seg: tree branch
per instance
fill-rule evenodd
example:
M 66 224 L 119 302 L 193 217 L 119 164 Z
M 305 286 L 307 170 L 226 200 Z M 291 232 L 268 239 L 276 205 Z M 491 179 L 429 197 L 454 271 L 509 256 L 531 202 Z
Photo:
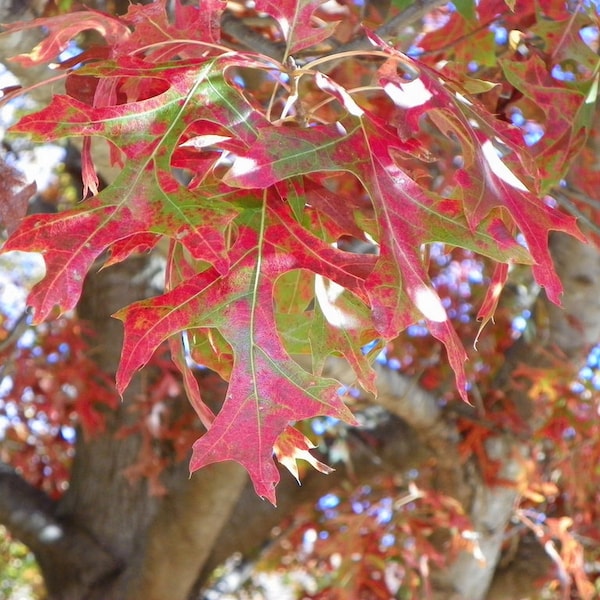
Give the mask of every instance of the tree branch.
M 388 40 L 398 36 L 401 30 L 411 25 L 432 11 L 447 3 L 447 0 L 414 0 L 412 4 L 397 14 L 375 30 L 376 35 L 384 40 Z M 366 49 L 370 49 L 374 46 L 364 34 L 352 41 L 335 48 L 334 52 L 343 52 Z
M 595 223 L 574 203 L 572 199 L 576 200 L 596 210 L 600 205 L 598 201 L 568 186 L 564 191 L 560 189 L 556 189 L 552 190 L 552 195 L 563 209 L 567 212 L 581 220 L 582 223 L 596 235 L 600 235 L 600 227 Z
M 21 541 L 35 551 L 47 541 L 62 535 L 62 525 L 58 524 L 54 516 L 55 504 L 49 497 L 23 480 L 12 467 L 4 463 L 0 463 L 0 521 Z
M 243 22 L 243 20 L 237 17 L 230 12 L 226 12 L 223 16 L 221 22 L 221 31 L 235 39 L 243 46 L 248 49 L 258 52 L 280 62 L 283 58 L 285 50 L 283 44 L 273 42 L 269 40 Z
M 442 414 L 436 396 L 422 389 L 415 380 L 386 367 L 376 364 L 378 397 L 371 402 L 381 406 L 391 413 L 401 418 L 420 434 L 425 434 L 432 429 L 440 425 Z M 332 376 L 346 385 L 353 385 L 355 381 L 355 375 L 343 359 L 331 359 L 327 364 L 326 370 L 328 376 Z
M 11 467 L 4 463 L 0 463 L 0 520 L 12 534 L 29 547 L 36 557 L 41 568 L 50 597 L 69 598 L 69 588 L 76 589 L 83 583 L 91 588 L 120 571 L 119 563 L 89 535 L 84 531 L 57 517 L 57 504 L 45 494 L 28 483 Z M 69 574 L 73 579 L 67 580 Z

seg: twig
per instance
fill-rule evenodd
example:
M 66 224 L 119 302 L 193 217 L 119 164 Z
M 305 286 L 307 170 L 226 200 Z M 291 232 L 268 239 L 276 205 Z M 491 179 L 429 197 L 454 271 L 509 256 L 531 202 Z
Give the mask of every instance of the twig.
M 234 38 L 245 47 L 279 61 L 283 60 L 285 49 L 283 44 L 272 42 L 245 24 L 243 20 L 230 13 L 225 13 L 222 19 L 221 26 L 222 31 Z M 375 30 L 376 35 L 384 39 L 394 38 L 399 31 L 417 21 L 433 10 L 447 3 L 447 0 L 415 0 L 412 4 Z M 340 44 L 333 39 L 327 40 L 331 47 L 324 55 L 359 50 L 372 49 L 372 44 L 364 33 L 357 38 L 345 44 Z
M 411 25 L 432 11 L 447 3 L 447 0 L 416 0 L 412 4 L 375 30 L 376 35 L 384 39 L 389 39 L 395 37 L 402 29 Z M 370 49 L 372 45 L 365 34 L 358 38 L 340 46 L 335 48 L 335 52 Z
M 596 209 L 600 209 L 600 203 L 577 191 L 569 189 L 565 192 L 561 190 L 553 190 L 551 193 L 559 205 L 563 207 L 567 212 L 581 220 L 589 230 L 600 236 L 600 227 L 590 220 L 590 218 L 581 210 L 577 207 L 569 196 Z
M 225 13 L 221 22 L 221 31 L 234 38 L 241 44 L 247 48 L 279 61 L 283 59 L 285 48 L 281 43 L 272 42 L 245 24 L 243 20 L 230 13 Z
M 28 326 L 27 318 L 31 313 L 30 309 L 25 309 L 8 333 L 7 337 L 0 342 L 0 352 L 2 352 L 11 346 L 17 341 L 27 328 Z

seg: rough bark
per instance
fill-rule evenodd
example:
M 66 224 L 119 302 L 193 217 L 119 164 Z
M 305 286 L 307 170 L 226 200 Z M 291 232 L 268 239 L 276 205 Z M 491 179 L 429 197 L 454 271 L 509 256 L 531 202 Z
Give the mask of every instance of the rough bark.
M 158 511 L 144 538 L 145 542 L 140 563 L 127 595 L 127 600 L 143 598 L 147 600 L 182 599 L 188 598 L 200 572 L 208 559 L 217 539 L 224 529 L 231 526 L 230 517 L 249 479 L 241 466 L 229 462 L 210 465 L 189 479 L 180 471 Z
M 30 548 L 36 557 L 44 576 L 45 583 L 50 597 L 79 600 L 81 589 L 103 590 L 106 582 L 117 576 L 121 569 L 119 561 L 109 552 L 85 529 L 60 516 L 57 510 L 57 504 L 40 491 L 27 483 L 10 466 L 2 464 L 0 468 L 0 522 L 6 525 L 13 534 Z
M 546 303 L 548 318 L 548 338 L 545 345 L 550 348 L 554 346 L 565 354 L 570 360 L 581 361 L 591 345 L 597 343 L 600 338 L 600 255 L 597 248 L 592 243 L 585 245 L 570 237 L 557 233 L 551 240 L 551 248 L 557 272 L 563 284 L 565 291 L 562 301 L 563 306 L 559 307 L 550 303 Z

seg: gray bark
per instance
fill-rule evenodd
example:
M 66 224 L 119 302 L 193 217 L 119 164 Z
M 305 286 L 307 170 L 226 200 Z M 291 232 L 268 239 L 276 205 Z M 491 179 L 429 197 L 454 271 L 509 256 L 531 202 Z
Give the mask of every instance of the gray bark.
M 73 524 L 68 518 L 62 518 L 57 512 L 57 504 L 40 491 L 27 483 L 8 465 L 0 464 L 0 521 L 7 526 L 12 533 L 32 550 L 41 568 L 50 598 L 59 598 L 68 600 L 81 598 L 80 592 L 82 588 L 102 591 L 106 582 L 118 575 L 121 569 L 119 561 L 109 552 L 85 529 Z
M 585 245 L 573 238 L 557 234 L 551 238 L 551 247 L 554 261 L 565 290 L 562 300 L 562 308 L 547 302 L 548 321 L 549 329 L 547 343 L 548 347 L 555 346 L 569 358 L 576 361 L 582 361 L 583 356 L 590 346 L 600 341 L 600 255 L 597 248 L 592 243 Z
M 189 479 L 179 472 L 147 532 L 143 535 L 144 547 L 140 553 L 142 559 L 135 571 L 135 577 L 128 591 L 127 600 L 143 598 L 147 600 L 187 599 L 200 573 L 204 567 L 217 541 L 225 530 L 231 526 L 231 515 L 248 481 L 247 474 L 240 465 L 228 462 L 210 465 L 195 474 Z

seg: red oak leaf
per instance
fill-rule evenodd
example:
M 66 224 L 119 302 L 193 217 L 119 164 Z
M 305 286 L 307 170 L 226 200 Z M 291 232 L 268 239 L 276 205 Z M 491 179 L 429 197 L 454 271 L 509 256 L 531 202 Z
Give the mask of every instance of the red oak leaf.
M 67 95 L 55 96 L 48 108 L 22 119 L 13 131 L 30 134 L 37 142 L 82 136 L 84 185 L 94 196 L 64 214 L 29 217 L 13 234 L 3 249 L 43 251 L 48 273 L 29 298 L 40 321 L 57 305 L 63 310 L 75 307 L 86 272 L 102 254 L 110 264 L 152 249 L 164 237 L 169 243 L 165 294 L 122 309 L 116 316 L 124 322 L 125 340 L 116 382 L 120 392 L 166 339 L 196 412 L 209 431 L 194 444 L 191 470 L 216 461 L 237 460 L 249 471 L 257 492 L 273 501 L 278 474 L 273 453 L 294 473 L 298 456 L 313 462 L 308 441 L 291 426 L 297 420 L 323 415 L 354 422 L 340 395 L 340 383 L 321 375 L 329 354 L 345 357 L 363 388 L 375 392 L 374 375 L 363 347 L 379 348 L 411 324 L 424 322 L 446 348 L 462 396 L 466 399 L 465 353 L 429 274 L 426 246 L 439 242 L 487 256 L 498 264 L 479 316 L 490 319 L 511 262 L 533 264 L 534 276 L 556 302 L 561 290 L 548 251 L 548 232 L 555 229 L 579 236 L 573 221 L 535 196 L 536 186 L 553 178 L 537 171 L 517 129 L 491 116 L 450 77 L 400 53 L 371 34 L 374 81 L 349 84 L 348 73 L 335 67 L 326 75 L 314 71 L 318 61 L 281 75 L 272 59 L 229 50 L 219 45 L 223 0 L 205 0 L 197 7 L 174 2 L 174 22 L 169 21 L 166 0 L 131 6 L 124 18 L 113 18 L 90 10 L 34 23 L 48 29 L 48 36 L 32 54 L 17 59 L 27 65 L 55 60 L 77 33 L 90 28 L 102 34 L 108 47 L 86 52 L 64 66 L 81 66 L 66 76 Z M 547 113 L 547 137 L 531 154 L 552 153 L 558 173 L 568 163 L 587 130 L 583 112 L 575 126 L 559 110 L 568 105 L 572 114 L 580 109 L 583 96 L 551 81 L 537 60 L 510 65 L 506 78 Z M 333 28 L 320 20 L 322 0 L 257 0 L 255 9 L 276 19 L 286 43 L 285 58 L 327 39 Z M 230 382 L 222 409 L 216 415 L 205 405 L 189 364 L 195 359 Z M 118 178 L 98 194 L 90 146 L 93 136 L 109 141 L 113 162 L 121 167 Z M 440 158 L 445 183 L 431 187 L 422 166 L 436 153 L 427 144 L 431 138 L 450 147 L 455 164 Z M 302 367 L 292 356 L 309 354 L 313 373 Z M 260 73 L 254 91 L 247 73 Z M 350 251 L 368 242 L 367 253 Z M 30 27 L 19 23 L 9 31 Z
M 228 392 L 223 406 L 206 434 L 195 443 L 191 469 L 195 470 L 209 463 L 226 460 L 235 460 L 243 464 L 250 474 L 258 494 L 275 502 L 274 487 L 280 477 L 272 459 L 274 444 L 291 422 L 325 414 L 354 423 L 352 415 L 344 405 L 339 393 L 340 384 L 334 380 L 312 375 L 297 364 L 285 350 L 278 334 L 273 305 L 273 288 L 278 277 L 291 269 L 303 266 L 303 255 L 298 258 L 284 252 L 268 239 L 271 219 L 262 211 L 253 218 L 252 226 L 243 227 L 231 252 L 232 266 L 227 275 L 220 275 L 212 268 L 186 281 L 162 296 L 134 304 L 115 315 L 125 322 L 125 338 L 122 358 L 117 377 L 117 388 L 122 391 L 135 371 L 148 361 L 159 344 L 170 336 L 189 328 L 216 328 L 231 347 L 234 358 Z M 322 269 L 327 272 L 331 268 L 326 261 Z
M 125 23 L 120 18 L 93 10 L 84 10 L 46 18 L 42 18 L 27 22 L 18 22 L 5 26 L 3 33 L 8 34 L 43 27 L 48 32 L 48 36 L 43 40 L 28 54 L 23 54 L 13 57 L 12 60 L 21 64 L 26 67 L 54 61 L 68 46 L 72 39 L 82 32 L 88 30 L 96 30 L 110 46 L 116 46 L 128 38 L 131 32 Z
M 506 212 L 496 214 L 506 220 L 506 227 L 511 231 L 515 225 L 523 236 L 534 262 L 533 271 L 538 283 L 544 287 L 553 302 L 559 304 L 562 287 L 553 267 L 548 245 L 548 235 L 551 230 L 563 231 L 583 240 L 574 219 L 549 206 L 529 190 L 526 184 L 539 174 L 531 172 L 531 166 L 518 131 L 499 121 L 494 122 L 476 102 L 453 90 L 451 86 L 442 82 L 438 73 L 421 64 L 415 64 L 419 77 L 407 83 L 398 72 L 395 63 L 389 61 L 380 70 L 380 81 L 398 106 L 404 108 L 409 125 L 415 130 L 419 128 L 419 120 L 425 113 L 445 135 L 452 135 L 461 143 L 464 166 L 457 171 L 456 180 L 458 185 L 452 194 L 460 199 L 468 222 L 472 228 L 476 227 L 496 209 L 504 208 Z M 507 243 L 506 237 L 494 238 L 499 244 Z M 508 155 L 501 158 L 501 149 Z M 409 60 L 401 55 L 402 62 Z
M 240 210 L 234 204 L 242 202 L 239 193 L 214 185 L 205 185 L 192 191 L 183 187 L 172 175 L 171 158 L 189 125 L 204 116 L 218 122 L 240 122 L 238 136 L 253 139 L 253 117 L 240 121 L 240 114 L 252 112 L 241 95 L 225 83 L 221 69 L 207 80 L 208 66 L 194 63 L 190 65 L 172 65 L 159 72 L 171 86 L 157 97 L 117 106 L 93 107 L 66 96 L 56 96 L 48 107 L 21 120 L 14 129 L 30 133 L 37 140 L 46 141 L 68 136 L 103 136 L 108 138 L 124 155 L 124 168 L 114 182 L 94 198 L 68 213 L 29 217 L 4 248 L 44 252 L 47 264 L 47 278 L 33 290 L 30 301 L 35 308 L 37 321 L 44 319 L 57 304 L 65 311 L 74 307 L 80 295 L 83 279 L 96 258 L 113 244 L 135 235 L 150 233 L 166 236 L 182 243 L 195 258 L 208 261 L 223 273 L 228 267 L 225 239 L 226 227 Z M 120 70 L 122 74 L 141 77 L 154 72 L 154 67 L 134 59 L 123 59 L 121 65 L 113 64 L 85 68 L 87 73 L 110 75 Z M 224 101 L 224 106 L 208 100 L 215 94 Z M 112 262 L 126 253 L 114 253 Z
M 274 451 L 278 461 L 288 469 L 300 484 L 299 474 L 296 461 L 300 459 L 307 461 L 317 470 L 323 473 L 328 474 L 334 471 L 332 468 L 317 460 L 309 451 L 315 448 L 308 438 L 292 427 L 287 427 L 278 438 L 276 442 Z
M 545 63 L 536 54 L 524 62 L 499 60 L 508 81 L 523 93 L 526 98 L 532 101 L 537 115 L 542 111 L 545 117 L 544 122 L 539 124 L 544 128 L 544 136 L 529 149 L 533 155 L 540 157 L 542 190 L 546 191 L 558 184 L 565 175 L 574 158 L 578 155 L 584 143 L 593 118 L 593 112 L 589 108 L 585 94 L 578 90 L 569 88 L 566 84 L 552 77 L 548 72 Z M 524 116 L 530 118 L 527 103 L 523 108 Z M 591 80 L 587 88 L 593 88 L 594 84 Z M 586 46 L 591 55 L 596 55 Z M 514 107 L 520 107 L 518 101 Z

